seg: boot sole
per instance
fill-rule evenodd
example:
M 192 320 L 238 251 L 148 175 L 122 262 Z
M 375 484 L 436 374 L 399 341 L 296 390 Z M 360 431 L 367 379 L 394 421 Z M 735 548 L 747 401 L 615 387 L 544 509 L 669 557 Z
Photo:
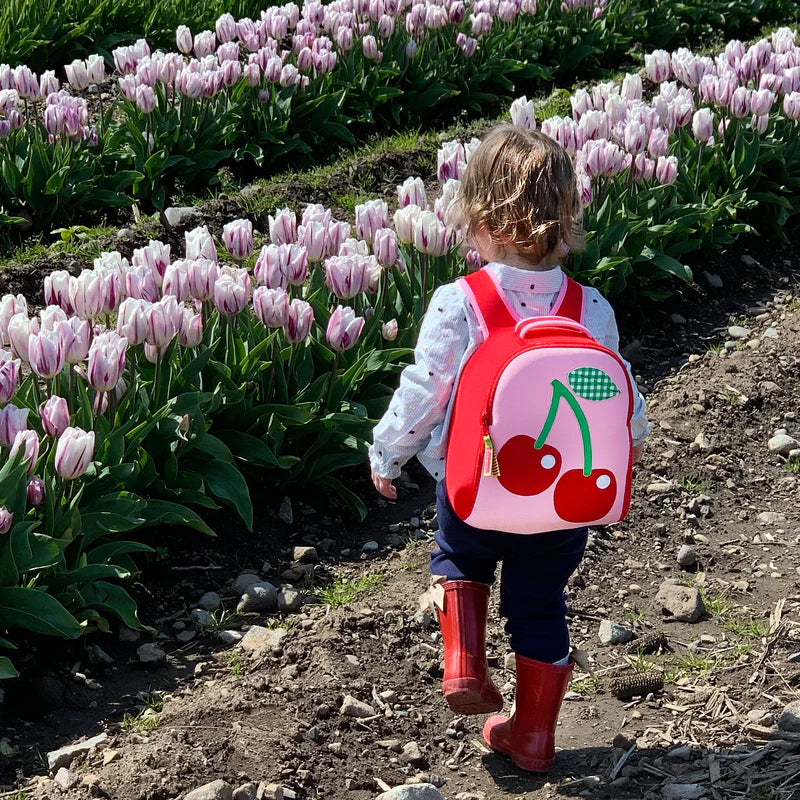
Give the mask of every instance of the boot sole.
M 494 701 L 486 698 L 480 689 L 476 689 L 463 685 L 463 681 L 457 679 L 443 684 L 443 693 L 450 709 L 456 714 L 474 715 L 491 713 L 502 709 L 503 705 L 502 696 Z
M 504 741 L 498 742 L 496 736 L 493 742 L 492 737 L 486 733 L 484 728 L 483 738 L 485 742 L 495 751 L 508 756 L 517 767 L 526 771 L 538 773 L 545 773 L 550 771 L 554 762 L 554 758 L 546 759 L 525 758 L 524 755 L 514 752 L 510 745 Z

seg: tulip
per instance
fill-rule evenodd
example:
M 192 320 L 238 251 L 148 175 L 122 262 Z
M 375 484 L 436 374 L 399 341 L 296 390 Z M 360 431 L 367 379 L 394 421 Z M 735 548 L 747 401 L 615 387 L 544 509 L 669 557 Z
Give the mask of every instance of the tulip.
M 246 308 L 249 298 L 250 291 L 249 274 L 246 279 L 229 274 L 221 274 L 214 287 L 214 304 L 219 313 L 228 316 L 235 316 L 241 313 Z
M 397 237 L 394 231 L 390 228 L 386 227 L 375 231 L 373 242 L 373 248 L 376 259 L 379 265 L 386 268 L 396 265 L 399 259 L 399 251 Z
M 184 25 L 180 25 L 176 30 L 176 45 L 178 50 L 185 55 L 187 55 L 192 51 L 193 43 L 193 38 L 190 29 Z
M 40 408 L 39 411 L 43 427 L 46 435 L 54 437 L 60 436 L 70 423 L 70 416 L 67 402 L 65 398 L 53 394 Z
M 703 108 L 696 111 L 693 117 L 692 128 L 694 138 L 699 142 L 705 143 L 713 136 L 714 124 L 713 112 L 707 108 Z
M 163 348 L 171 342 L 177 333 L 176 314 L 179 308 L 174 297 L 170 296 L 146 307 L 145 312 L 148 326 L 144 341 L 152 347 Z
M 351 349 L 357 342 L 365 323 L 364 317 L 355 317 L 355 312 L 350 307 L 337 306 L 330 318 L 326 332 L 326 338 L 330 347 L 337 352 L 341 352 Z
M 179 339 L 182 346 L 186 348 L 194 348 L 198 346 L 202 340 L 203 336 L 203 323 L 201 315 L 193 312 L 187 308 L 183 308 L 183 314 L 182 323 L 179 329 Z
M 665 157 L 663 156 L 658 158 L 656 166 L 656 176 L 659 183 L 665 186 L 673 184 L 677 178 L 678 168 L 677 158 L 674 156 Z
M 301 286 L 305 283 L 308 272 L 308 255 L 306 250 L 302 246 L 295 244 L 282 245 L 286 250 L 286 272 L 289 284 L 296 286 Z
M 534 104 L 533 100 L 528 100 L 527 96 L 523 96 L 512 102 L 510 113 L 513 124 L 525 130 L 537 130 Z M 459 177 L 454 175 L 448 177 Z
M 105 299 L 105 289 L 102 275 L 92 270 L 83 270 L 79 276 L 70 280 L 70 302 L 80 318 L 94 320 L 102 311 Z
M 13 359 L 12 354 L 0 349 L 0 404 L 5 404 L 11 400 L 16 390 L 18 381 L 19 371 L 21 363 L 19 359 Z
M 41 330 L 36 333 L 30 333 L 28 343 L 28 360 L 33 372 L 46 379 L 51 379 L 61 372 L 66 360 L 62 338 L 58 331 Z
M 200 259 L 188 261 L 187 276 L 189 292 L 194 299 L 204 302 L 212 298 L 214 293 L 214 286 L 219 274 L 219 269 L 217 263 L 208 259 L 200 258 Z
M 2 334 L 4 344 L 9 341 L 8 332 L 9 325 L 11 318 L 18 314 L 24 314 L 27 320 L 27 302 L 24 296 L 20 294 L 16 295 L 6 294 L 0 301 L 0 334 Z
M 375 37 L 371 35 L 366 35 L 362 40 L 362 50 L 365 58 L 369 60 L 380 62 L 383 58 L 383 54 L 379 49 Z
M 42 73 L 39 80 L 40 88 L 40 98 L 46 100 L 49 95 L 57 93 L 60 89 L 60 83 L 53 70 L 49 70 Z
M 285 64 L 281 70 L 279 81 L 280 85 L 285 88 L 298 85 L 300 79 L 300 74 L 296 67 L 290 64 Z
M 117 317 L 117 333 L 126 338 L 130 345 L 139 345 L 144 343 L 149 333 L 149 309 L 151 304 L 144 300 L 133 298 L 127 298 L 120 306 Z
M 96 336 L 92 342 L 89 352 L 87 376 L 90 384 L 97 392 L 108 392 L 115 388 L 125 368 L 127 339 L 113 331 L 107 331 Z
M 141 85 L 136 89 L 136 104 L 139 110 L 145 114 L 149 114 L 153 112 L 155 108 L 155 94 L 153 89 L 151 86 Z
M 382 324 L 381 331 L 383 339 L 387 341 L 394 341 L 398 334 L 398 324 L 397 320 L 393 318 L 387 322 Z
M 275 244 L 289 244 L 295 242 L 297 235 L 297 223 L 295 213 L 286 208 L 276 212 L 274 217 L 268 215 L 269 234 L 271 242 Z
M 55 467 L 58 474 L 65 480 L 73 480 L 81 476 L 87 471 L 94 455 L 95 435 L 93 431 L 87 432 L 79 428 L 69 427 L 61 434 L 58 440 L 55 456 Z
M 225 13 L 217 19 L 215 26 L 216 35 L 221 43 L 231 42 L 236 36 L 236 23 L 234 17 L 229 13 Z
M 71 87 L 78 91 L 85 90 L 90 84 L 86 61 L 76 59 L 64 67 L 67 79 Z
M 95 268 L 94 272 L 99 274 L 101 282 L 101 312 L 108 314 L 116 313 L 123 295 L 124 285 L 124 271 L 116 268 L 106 269 L 101 269 Z
M 39 506 L 44 502 L 45 496 L 45 485 L 42 479 L 37 476 L 33 476 L 28 482 L 26 491 L 28 503 L 33 506 Z
M 762 134 L 767 131 L 769 123 L 769 115 L 753 115 L 751 119 L 751 127 L 759 133 Z
M 152 270 L 144 266 L 134 266 L 125 274 L 125 287 L 126 295 L 130 298 L 145 300 L 149 302 L 156 302 L 160 297 L 160 293 L 154 276 Z
M 87 62 L 87 71 L 89 82 L 95 85 L 100 85 L 104 82 L 106 69 L 105 61 L 103 57 L 96 54 L 88 55 Z
M 19 408 L 10 403 L 0 409 L 0 444 L 10 447 L 19 431 L 26 430 L 28 426 L 27 422 L 28 412 L 28 408 Z
M 254 267 L 254 275 L 258 283 L 262 284 L 270 288 L 278 288 L 287 289 L 288 282 L 287 266 L 282 245 L 271 244 L 262 247 Z
M 185 233 L 185 247 L 186 259 L 191 260 L 197 260 L 203 258 L 209 259 L 214 262 L 218 262 L 218 257 L 216 247 L 213 239 L 206 226 L 201 226 Z
M 258 286 L 253 295 L 253 305 L 256 316 L 266 327 L 275 328 L 286 326 L 288 320 L 289 302 L 289 294 L 282 288 L 269 288 L 265 286 Z
M 328 223 L 320 221 L 311 220 L 303 224 L 298 227 L 298 243 L 305 248 L 309 260 L 313 262 L 321 261 L 325 256 L 329 248 Z
M 10 530 L 13 523 L 14 514 L 4 504 L 0 509 L 0 535 L 7 534 Z
M 29 361 L 29 338 L 32 333 L 38 331 L 38 321 L 28 319 L 27 313 L 20 313 L 14 315 L 10 320 L 7 327 L 7 336 L 13 354 L 27 364 Z
M 13 458 L 16 453 L 22 451 L 23 455 L 22 461 L 28 465 L 27 470 L 28 474 L 32 473 L 39 456 L 40 444 L 38 437 L 35 431 L 31 430 L 21 430 L 16 435 L 12 444 L 9 458 Z
M 243 219 L 237 219 L 225 225 L 223 229 L 223 242 L 230 255 L 237 260 L 245 259 L 251 255 L 253 250 L 253 225 L 249 220 Z
M 437 153 L 437 177 L 440 182 L 444 183 L 452 179 L 460 179 L 466 166 L 466 159 L 463 144 L 457 141 L 452 141 L 444 143 Z M 512 105 L 512 120 L 514 116 L 514 109 Z
M 403 244 L 409 244 L 413 242 L 413 224 L 415 219 L 422 213 L 422 208 L 413 204 L 397 210 L 394 215 L 394 227 L 397 233 L 398 240 Z
M 326 276 L 326 285 L 339 299 L 348 299 L 354 297 L 363 292 L 369 291 L 371 282 L 371 261 L 368 257 L 358 256 L 335 256 L 326 260 L 325 264 Z
M 669 132 L 663 128 L 654 128 L 650 134 L 648 141 L 648 150 L 653 159 L 668 155 L 669 150 Z
M 788 118 L 796 121 L 800 119 L 800 92 L 796 91 L 784 96 L 783 105 L 783 109 L 784 113 Z
M 183 260 L 177 260 L 166 268 L 163 280 L 162 291 L 164 296 L 173 296 L 178 303 L 183 303 L 191 298 L 188 275 L 188 266 L 190 262 Z
M 738 119 L 740 119 L 747 115 L 750 110 L 750 97 L 751 91 L 745 87 L 741 86 L 734 91 L 729 104 L 729 108 L 732 115 Z
M 77 364 L 85 360 L 89 351 L 91 330 L 89 322 L 74 316 L 58 324 L 57 328 L 63 347 L 65 361 L 70 364 Z
M 340 246 L 338 253 L 341 256 L 348 256 L 365 257 L 369 256 L 369 245 L 365 241 L 352 238 L 347 238 Z
M 625 125 L 624 132 L 624 141 L 625 149 L 630 153 L 634 155 L 641 153 L 643 151 L 648 140 L 646 129 L 643 124 L 635 120 L 631 120 Z
M 427 209 L 428 205 L 424 184 L 421 178 L 417 177 L 408 177 L 402 185 L 397 187 L 399 209 L 402 209 L 410 205 L 418 206 L 422 209 Z
M 296 343 L 304 341 L 309 335 L 314 320 L 313 308 L 310 304 L 302 300 L 293 299 L 289 305 L 287 313 L 287 320 L 284 326 L 284 334 L 289 342 Z
M 776 95 L 768 89 L 760 89 L 753 92 L 751 96 L 751 111 L 753 115 L 758 116 L 768 115 L 776 99 Z
M 371 244 L 375 231 L 381 228 L 388 227 L 389 223 L 387 203 L 383 200 L 377 199 L 356 206 L 355 211 L 356 232 L 359 237 Z
M 213 54 L 216 49 L 216 36 L 214 32 L 210 31 L 202 31 L 195 35 L 194 40 L 194 53 L 196 58 L 201 60 L 206 56 Z
M 47 275 L 44 280 L 44 298 L 47 305 L 58 305 L 68 314 L 75 313 L 69 298 L 70 274 L 64 270 L 56 270 Z

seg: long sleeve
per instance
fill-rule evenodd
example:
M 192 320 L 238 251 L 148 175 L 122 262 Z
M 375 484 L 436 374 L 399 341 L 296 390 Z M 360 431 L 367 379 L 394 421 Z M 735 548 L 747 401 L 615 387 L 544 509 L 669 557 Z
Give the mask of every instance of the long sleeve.
M 399 386 L 393 396 L 387 411 L 375 429 L 369 455 L 372 469 L 380 476 L 393 479 L 399 477 L 402 466 L 427 446 L 434 428 L 444 420 L 458 372 L 471 341 L 468 314 L 472 313 L 463 292 L 453 283 L 436 289 L 422 324 L 415 352 L 415 363 L 405 368 L 401 375 Z

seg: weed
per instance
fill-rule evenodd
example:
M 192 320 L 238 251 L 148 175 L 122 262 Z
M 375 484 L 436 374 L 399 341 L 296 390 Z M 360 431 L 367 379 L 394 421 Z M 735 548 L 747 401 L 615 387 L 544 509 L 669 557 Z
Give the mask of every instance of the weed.
M 206 622 L 201 625 L 202 631 L 206 633 L 215 633 L 236 627 L 242 621 L 242 617 L 237 613 L 224 610 L 217 610 L 209 614 Z
M 365 202 L 371 198 L 364 194 L 346 193 L 341 194 L 331 194 L 331 202 L 349 214 L 354 214 L 356 206 Z
M 244 665 L 241 659 L 240 652 L 233 650 L 226 653 L 226 657 L 227 665 L 230 671 L 235 677 L 240 678 L 244 676 Z
M 555 116 L 570 116 L 572 111 L 570 98 L 571 94 L 567 89 L 562 88 L 556 90 L 547 98 L 536 104 L 536 114 L 539 120 L 543 120 Z
M 742 401 L 741 395 L 735 392 L 728 390 L 726 390 L 718 394 L 718 397 L 733 406 L 737 406 L 741 405 Z
M 638 609 L 629 609 L 624 609 L 623 616 L 624 620 L 630 624 L 640 624 L 644 622 L 645 618 L 644 612 Z
M 635 658 L 629 657 L 625 659 L 637 674 L 647 674 L 661 668 L 655 663 L 646 659 L 642 653 L 638 653 Z
M 716 355 L 719 355 L 725 351 L 724 344 L 711 344 L 707 347 L 707 351 Z
M 786 468 L 791 472 L 795 474 L 800 473 L 800 458 L 795 457 L 787 460 L 786 464 Z
M 596 676 L 588 676 L 585 678 L 580 680 L 574 681 L 570 684 L 570 689 L 575 692 L 583 696 L 588 696 L 596 694 L 599 690 L 600 686 L 600 679 Z
M 783 800 L 783 795 L 779 790 L 773 787 L 764 786 L 750 788 L 745 796 L 745 800 Z
M 161 692 L 150 687 L 144 692 L 139 694 L 139 698 L 145 706 L 145 707 L 157 712 L 161 711 L 163 708 L 163 698 Z
M 160 722 L 157 716 L 153 714 L 147 714 L 148 708 L 135 715 L 125 714 L 120 724 L 120 728 L 123 732 L 130 733 L 139 733 L 154 730 L 159 726 Z
M 769 631 L 768 625 L 763 622 L 756 620 L 728 619 L 721 623 L 720 628 L 742 638 L 749 639 L 759 639 L 767 635 Z
M 155 560 L 158 562 L 163 562 L 169 560 L 169 548 L 166 546 L 155 547 Z
M 689 493 L 698 494 L 703 493 L 705 488 L 704 477 L 701 473 L 690 473 L 680 478 L 679 482 L 682 488 Z
M 718 659 L 710 656 L 690 652 L 680 656 L 677 660 L 676 663 L 672 665 L 673 669 L 667 669 L 667 675 L 673 676 L 672 682 L 682 675 L 693 677 L 698 677 L 706 674 L 713 670 L 718 664 Z
M 724 616 L 734 607 L 731 601 L 727 592 L 723 592 L 717 595 L 701 592 L 704 606 L 707 611 L 714 616 Z
M 385 577 L 384 573 L 379 571 L 352 579 L 337 579 L 333 585 L 321 589 L 317 592 L 317 596 L 321 602 L 333 608 L 345 605 L 373 592 L 381 585 Z

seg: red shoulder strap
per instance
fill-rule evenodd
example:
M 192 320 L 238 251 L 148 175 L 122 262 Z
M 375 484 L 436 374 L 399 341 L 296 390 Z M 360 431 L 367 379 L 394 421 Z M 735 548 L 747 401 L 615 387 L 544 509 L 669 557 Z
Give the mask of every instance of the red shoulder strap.
M 501 328 L 516 326 L 517 319 L 508 306 L 505 298 L 493 275 L 486 267 L 461 279 L 461 284 L 484 332 L 487 337 L 491 331 Z
M 584 307 L 584 294 L 583 287 L 578 283 L 565 275 L 565 286 L 564 290 L 557 299 L 551 314 L 557 316 L 565 317 L 583 325 Z

